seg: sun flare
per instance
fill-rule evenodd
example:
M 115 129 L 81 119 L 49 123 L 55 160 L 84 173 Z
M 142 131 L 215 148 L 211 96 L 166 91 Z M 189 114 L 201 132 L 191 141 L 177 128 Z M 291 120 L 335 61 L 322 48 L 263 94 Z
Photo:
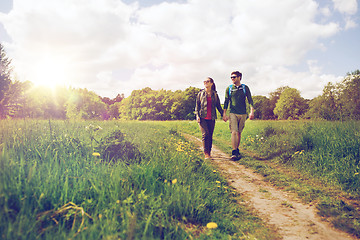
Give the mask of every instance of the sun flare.
M 34 62 L 29 75 L 30 79 L 29 80 L 38 86 L 42 86 L 54 89 L 55 87 L 66 85 L 68 78 L 68 69 L 65 61 L 54 58 L 45 58 L 40 61 Z

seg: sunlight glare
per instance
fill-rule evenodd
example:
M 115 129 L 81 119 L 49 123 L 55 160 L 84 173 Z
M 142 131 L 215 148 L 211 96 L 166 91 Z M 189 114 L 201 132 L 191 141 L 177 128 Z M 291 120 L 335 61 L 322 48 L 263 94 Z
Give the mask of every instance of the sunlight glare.
M 64 60 L 60 60 L 55 58 L 45 58 L 40 61 L 34 63 L 30 75 L 30 81 L 34 83 L 35 85 L 40 86 L 48 87 L 53 89 L 58 86 L 62 86 L 66 85 L 67 80 L 68 76 L 68 72 L 67 67 Z

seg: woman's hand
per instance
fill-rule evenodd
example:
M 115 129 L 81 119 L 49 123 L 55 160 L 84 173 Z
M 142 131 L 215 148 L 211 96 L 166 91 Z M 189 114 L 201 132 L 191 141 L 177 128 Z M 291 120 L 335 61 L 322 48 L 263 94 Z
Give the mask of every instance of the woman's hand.
M 223 121 L 226 122 L 227 122 L 228 118 L 227 115 L 224 114 L 223 117 Z

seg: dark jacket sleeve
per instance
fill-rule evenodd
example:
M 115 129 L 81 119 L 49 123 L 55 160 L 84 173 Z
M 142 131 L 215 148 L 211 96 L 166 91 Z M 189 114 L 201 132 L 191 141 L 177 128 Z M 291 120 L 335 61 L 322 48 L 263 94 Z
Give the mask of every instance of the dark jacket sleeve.
M 225 94 L 224 109 L 228 109 L 229 101 L 229 87 L 227 87 L 225 93 Z
M 251 106 L 254 108 L 254 106 L 252 96 L 249 88 L 246 84 L 245 89 L 246 87 L 246 95 L 248 102 L 250 105 Z
M 196 99 L 195 110 L 195 117 L 199 116 L 200 118 L 200 111 L 201 107 L 200 104 L 201 104 L 200 97 L 200 93 L 201 93 L 200 91 L 197 95 Z
M 216 107 L 221 115 L 222 118 L 223 116 L 223 109 L 222 109 L 219 97 L 217 93 L 215 93 L 216 95 L 217 100 L 216 103 Z

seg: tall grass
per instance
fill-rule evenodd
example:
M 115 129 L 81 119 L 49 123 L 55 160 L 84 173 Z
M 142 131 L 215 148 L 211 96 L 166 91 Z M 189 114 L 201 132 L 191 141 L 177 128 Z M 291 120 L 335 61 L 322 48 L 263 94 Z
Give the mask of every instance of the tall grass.
M 179 135 L 177 130 L 169 126 L 162 126 L 149 122 L 119 122 L 115 121 L 101 122 L 39 121 L 9 121 L 5 120 L 0 122 L 0 238 L 5 239 L 183 239 L 191 238 L 212 239 L 235 237 L 240 238 L 253 238 L 270 239 L 275 238 L 259 219 L 251 215 L 244 207 L 237 204 L 239 199 L 220 176 L 208 164 L 204 162 L 196 149 Z M 101 144 L 115 131 L 120 131 L 125 139 L 115 139 L 113 143 L 116 147 L 122 141 L 136 147 L 141 155 L 137 160 L 128 159 L 126 154 L 115 159 L 106 158 L 97 152 Z M 219 228 L 210 230 L 205 227 L 208 222 L 216 222 Z
M 314 121 L 248 121 L 242 134 L 241 147 L 256 152 L 259 159 L 268 160 L 274 160 L 315 176 L 327 181 L 328 183 L 340 186 L 343 190 L 357 195 L 360 187 L 360 121 L 338 122 Z M 223 149 L 230 151 L 230 132 L 227 123 L 217 120 L 214 135 L 215 144 L 221 145 Z M 166 123 L 176 129 L 200 136 L 200 132 L 196 122 L 170 122 Z
M 318 203 L 317 207 L 321 216 L 330 217 L 332 223 L 340 229 L 360 237 L 360 214 L 358 206 L 360 182 L 360 125 L 360 121 L 338 122 L 314 121 L 247 121 L 246 126 L 242 134 L 241 148 L 245 154 L 240 163 L 246 165 L 263 174 L 267 180 L 288 190 L 295 192 L 306 202 L 312 201 Z M 214 135 L 215 143 L 225 151 L 231 152 L 230 133 L 227 122 L 217 121 Z M 199 136 L 200 132 L 195 121 L 193 122 L 166 122 L 174 128 Z

